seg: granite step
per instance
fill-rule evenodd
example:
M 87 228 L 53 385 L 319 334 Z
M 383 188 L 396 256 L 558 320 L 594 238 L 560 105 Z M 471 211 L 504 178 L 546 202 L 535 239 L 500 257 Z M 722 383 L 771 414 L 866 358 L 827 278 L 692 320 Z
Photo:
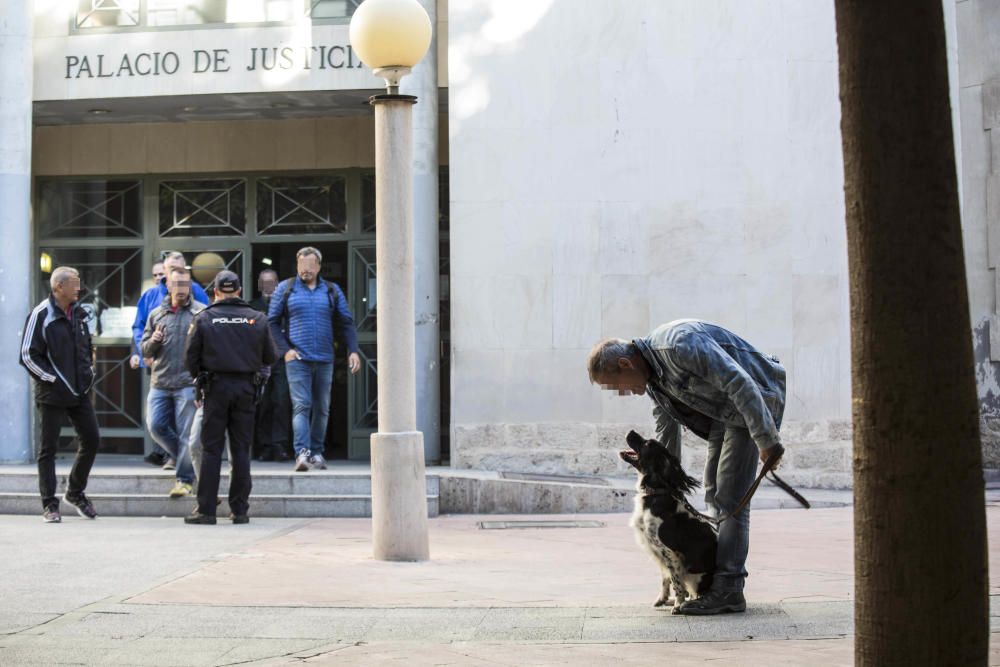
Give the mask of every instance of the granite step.
M 254 495 L 299 495 L 326 496 L 371 495 L 371 474 L 313 471 L 302 473 L 262 472 L 252 472 Z M 89 477 L 87 488 L 88 494 L 165 495 L 175 483 L 175 473 L 157 470 L 133 472 L 105 472 L 95 469 Z M 34 470 L 0 473 L 0 493 L 16 493 L 29 494 L 38 492 L 38 477 Z M 427 495 L 439 495 L 439 477 L 427 475 Z M 61 471 L 57 475 L 59 493 L 65 492 L 68 481 L 68 471 Z M 222 487 L 228 486 L 229 475 L 225 471 L 222 476 Z
M 259 494 L 255 493 L 251 495 L 250 517 L 305 518 L 363 518 L 371 516 L 371 496 L 358 494 L 328 495 L 303 494 L 293 495 Z M 169 499 L 164 492 L 157 494 L 119 493 L 87 493 L 100 516 L 182 517 L 191 512 L 195 503 L 195 498 Z M 0 514 L 17 514 L 28 515 L 41 513 L 40 500 L 36 489 L 33 493 L 0 492 Z M 439 512 L 439 496 L 428 494 L 428 517 L 436 517 Z M 223 502 L 218 509 L 218 516 L 227 517 L 230 511 L 226 499 L 226 489 L 220 489 L 220 496 Z M 60 506 L 64 516 L 75 517 L 75 509 L 64 502 Z

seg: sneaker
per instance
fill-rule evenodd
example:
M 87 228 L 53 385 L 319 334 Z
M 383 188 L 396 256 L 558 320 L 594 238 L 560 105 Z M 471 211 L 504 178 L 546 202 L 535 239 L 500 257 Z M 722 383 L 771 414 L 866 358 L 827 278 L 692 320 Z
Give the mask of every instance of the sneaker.
M 184 518 L 184 523 L 189 524 L 214 525 L 218 522 L 216 516 L 212 515 L 206 515 L 199 513 L 197 509 Z
M 725 592 L 711 591 L 698 598 L 686 602 L 679 607 L 674 608 L 673 613 L 683 615 L 711 615 L 723 613 L 738 613 L 746 611 L 746 601 L 742 592 Z
M 249 518 L 247 514 L 238 515 L 234 514 L 230 514 L 229 518 L 230 518 L 233 524 L 249 524 Z
M 75 498 L 71 498 L 68 493 L 64 495 L 63 500 L 75 507 L 80 516 L 89 519 L 96 519 L 98 515 L 91 502 L 82 492 Z
M 164 464 L 166 459 L 160 454 L 156 452 L 153 452 L 143 458 L 143 461 L 155 466 L 160 467 Z
M 309 462 L 315 470 L 316 469 L 323 470 L 327 469 L 326 462 L 324 458 L 321 454 L 315 454 L 310 457 Z
M 294 470 L 297 472 L 304 472 L 309 470 L 309 453 L 305 451 L 298 455 L 295 462 L 295 466 Z
M 193 487 L 191 484 L 177 481 L 174 487 L 170 490 L 169 495 L 170 498 L 180 498 L 191 495 L 193 492 Z
M 167 458 L 162 467 L 163 471 L 174 471 L 176 468 L 176 461 L 172 458 Z
M 61 515 L 59 511 L 58 506 L 52 506 L 54 507 L 45 508 L 43 512 L 43 521 L 46 523 L 61 523 Z

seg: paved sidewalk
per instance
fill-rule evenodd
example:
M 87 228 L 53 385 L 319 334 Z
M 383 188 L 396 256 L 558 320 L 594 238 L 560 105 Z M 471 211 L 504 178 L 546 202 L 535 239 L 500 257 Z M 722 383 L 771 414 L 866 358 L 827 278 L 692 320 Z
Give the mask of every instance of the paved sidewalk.
M 185 526 L 177 519 L 66 519 L 62 525 L 45 525 L 36 517 L 0 516 L 0 549 L 5 555 L 5 577 L 0 578 L 0 665 L 216 665 L 255 664 L 646 665 L 666 660 L 672 664 L 849 665 L 852 661 L 852 577 L 851 508 L 758 511 L 754 513 L 747 614 L 707 618 L 679 617 L 650 606 L 658 591 L 658 569 L 636 545 L 626 515 L 550 516 L 449 516 L 431 520 L 432 561 L 424 563 L 384 563 L 371 560 L 369 519 L 255 520 L 248 526 Z M 988 519 L 991 531 L 990 572 L 1000 573 L 1000 499 L 992 491 Z M 596 522 L 599 527 L 482 529 L 479 522 Z M 1000 577 L 993 576 L 992 662 L 1000 665 Z

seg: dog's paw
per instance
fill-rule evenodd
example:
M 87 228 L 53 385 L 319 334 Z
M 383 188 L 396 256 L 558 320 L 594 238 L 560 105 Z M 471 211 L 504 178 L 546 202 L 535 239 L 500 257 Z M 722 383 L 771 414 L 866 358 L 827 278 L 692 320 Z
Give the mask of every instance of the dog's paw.
M 671 597 L 664 599 L 663 597 L 659 597 L 653 604 L 654 608 L 667 607 L 673 607 L 675 604 L 675 599 Z

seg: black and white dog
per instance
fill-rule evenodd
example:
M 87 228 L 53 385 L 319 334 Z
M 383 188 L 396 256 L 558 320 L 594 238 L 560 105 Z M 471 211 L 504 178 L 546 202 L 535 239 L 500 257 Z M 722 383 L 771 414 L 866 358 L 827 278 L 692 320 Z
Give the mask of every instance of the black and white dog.
M 709 590 L 715 569 L 718 534 L 717 526 L 706 518 L 698 515 L 684 498 L 700 484 L 683 471 L 680 461 L 656 440 L 647 440 L 632 430 L 626 438 L 630 449 L 620 452 L 620 457 L 637 469 L 639 477 L 634 511 L 630 524 L 636 531 L 638 541 L 653 557 L 660 567 L 662 576 L 661 594 L 654 603 L 655 607 L 674 605 L 675 610 L 689 598 L 696 598 Z M 670 600 L 672 588 L 675 600 Z

